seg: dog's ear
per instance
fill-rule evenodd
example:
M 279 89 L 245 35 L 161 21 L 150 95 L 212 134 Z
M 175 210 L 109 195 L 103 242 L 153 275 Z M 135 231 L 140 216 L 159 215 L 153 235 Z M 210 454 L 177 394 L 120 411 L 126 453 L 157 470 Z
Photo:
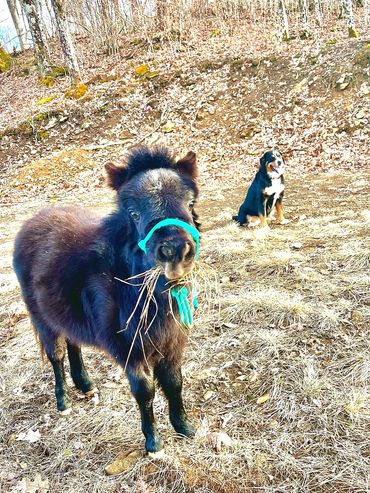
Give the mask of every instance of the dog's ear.
M 176 162 L 176 167 L 180 173 L 181 173 L 189 177 L 193 180 L 195 181 L 198 175 L 198 169 L 196 159 L 196 155 L 194 152 L 190 151 L 184 157 Z
M 115 190 L 118 191 L 121 186 L 127 181 L 128 171 L 127 167 L 123 166 L 118 166 L 110 162 L 105 164 L 105 168 L 107 172 L 107 182 L 110 187 Z
M 260 159 L 259 162 L 260 160 L 260 167 L 264 167 L 266 164 L 266 153 L 264 153 Z

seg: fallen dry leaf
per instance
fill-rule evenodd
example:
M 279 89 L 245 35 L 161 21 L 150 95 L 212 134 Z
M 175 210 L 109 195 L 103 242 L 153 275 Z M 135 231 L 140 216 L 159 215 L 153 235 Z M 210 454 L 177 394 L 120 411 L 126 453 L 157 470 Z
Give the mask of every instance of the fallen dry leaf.
M 142 452 L 138 450 L 133 450 L 129 452 L 126 451 L 119 454 L 113 462 L 105 467 L 105 473 L 110 476 L 118 475 L 127 470 L 131 468 L 136 461 L 143 456 Z
M 49 482 L 47 479 L 43 480 L 40 474 L 36 474 L 33 481 L 27 478 L 24 478 L 18 483 L 13 491 L 15 493 L 47 493 L 49 490 Z
M 230 437 L 224 432 L 212 432 L 207 434 L 206 439 L 207 443 L 217 452 L 221 452 L 222 448 L 226 447 L 230 447 L 232 445 L 232 441 Z
M 30 429 L 26 432 L 22 432 L 17 436 L 16 440 L 19 441 L 25 441 L 29 443 L 34 443 L 40 440 L 41 439 L 41 435 L 39 431 L 40 430 L 34 430 Z
M 270 395 L 271 394 L 267 393 L 258 398 L 256 402 L 257 402 L 258 405 L 260 405 L 264 403 L 270 399 Z

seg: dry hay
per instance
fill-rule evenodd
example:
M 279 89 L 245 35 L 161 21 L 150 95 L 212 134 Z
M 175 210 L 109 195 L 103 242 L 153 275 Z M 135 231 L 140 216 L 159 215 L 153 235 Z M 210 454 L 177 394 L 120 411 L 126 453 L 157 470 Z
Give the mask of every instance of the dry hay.
M 50 368 L 41 364 L 27 318 L 6 318 L 0 340 L 2 355 L 0 363 L 1 437 L 0 478 L 4 492 L 17 492 L 23 477 L 33 481 L 38 473 L 49 485 L 49 491 L 61 493 L 140 492 L 180 493 L 303 492 L 364 492 L 369 490 L 368 432 L 370 423 L 368 392 L 370 364 L 367 326 L 370 318 L 368 299 L 370 277 L 366 271 L 366 214 L 360 212 L 349 219 L 324 189 L 322 199 L 325 204 L 325 217 L 314 216 L 316 209 L 306 201 L 306 218 L 296 218 L 285 227 L 273 225 L 268 232 L 241 229 L 230 223 L 203 233 L 202 259 L 194 275 L 199 281 L 200 308 L 195 316 L 196 326 L 192 331 L 184 365 L 185 399 L 190 416 L 199 425 L 196 440 L 176 440 L 167 418 L 167 405 L 161 393 L 156 393 L 155 408 L 160 432 L 165 441 L 165 455 L 162 459 L 139 458 L 132 468 L 117 477 L 105 477 L 104 469 L 122 450 L 143 449 L 138 412 L 125 379 L 116 381 L 116 369 L 108 359 L 92 350 L 85 349 L 86 364 L 100 388 L 101 402 L 96 406 L 71 388 L 73 411 L 69 417 L 59 418 L 52 393 L 53 379 Z M 207 432 L 222 429 L 232 437 L 233 445 L 217 454 L 206 445 Z M 288 200 L 301 185 L 292 179 L 287 200 L 287 217 L 298 205 Z M 326 177 L 323 185 L 343 186 L 348 176 Z M 10 283 L 7 311 L 16 313 L 14 284 Z M 41 434 L 33 444 L 16 439 L 30 430 Z M 363 194 L 347 197 L 355 210 L 357 200 L 368 200 L 364 189 Z M 1 251 L 7 264 L 11 246 Z M 291 247 L 297 241 L 302 245 L 297 250 Z M 320 180 L 316 179 L 316 189 L 320 190 Z

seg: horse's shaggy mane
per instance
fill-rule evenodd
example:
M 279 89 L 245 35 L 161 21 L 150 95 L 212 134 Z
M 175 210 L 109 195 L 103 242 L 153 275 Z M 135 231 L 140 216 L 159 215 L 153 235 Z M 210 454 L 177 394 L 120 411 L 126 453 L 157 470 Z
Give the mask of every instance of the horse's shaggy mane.
M 139 173 L 149 170 L 162 168 L 176 170 L 194 180 L 197 176 L 196 157 L 195 153 L 190 152 L 183 158 L 177 161 L 167 148 L 163 147 L 157 147 L 150 149 L 145 146 L 140 146 L 130 152 L 125 161 L 122 165 L 118 166 L 112 163 L 107 163 L 106 168 L 108 175 L 108 185 L 114 189 L 117 190 L 126 182 Z

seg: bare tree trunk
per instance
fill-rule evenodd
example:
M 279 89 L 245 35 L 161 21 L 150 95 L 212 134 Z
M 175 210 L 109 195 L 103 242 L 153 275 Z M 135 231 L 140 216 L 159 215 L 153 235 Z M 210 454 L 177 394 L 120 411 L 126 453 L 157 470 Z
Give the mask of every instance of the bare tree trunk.
M 365 19 L 365 24 L 368 25 L 370 20 L 370 5 L 369 0 L 364 0 Z
M 45 40 L 43 36 L 42 31 L 40 19 L 38 15 L 34 0 L 21 0 L 21 4 L 27 19 L 32 38 L 35 50 L 35 54 L 38 66 L 41 73 L 45 73 L 50 66 L 50 60 L 49 51 Z
M 314 0 L 314 8 L 316 21 L 319 26 L 323 25 L 322 24 L 322 17 L 320 4 L 320 0 Z
M 285 0 L 279 0 L 279 10 L 280 26 L 281 38 L 286 41 L 290 39 L 289 30 L 289 23 L 286 8 Z
M 166 0 L 156 0 L 156 17 L 155 15 L 156 21 L 156 27 L 159 31 L 163 31 L 165 27 L 165 19 L 167 12 L 167 4 Z
M 25 51 L 24 50 L 27 46 L 26 34 L 25 31 L 22 19 L 21 18 L 18 13 L 16 6 L 16 1 L 14 0 L 7 0 L 7 4 L 10 12 L 20 45 L 21 51 Z
M 56 23 L 58 34 L 67 67 L 71 76 L 75 79 L 80 79 L 80 72 L 72 36 L 69 27 L 66 16 L 65 8 L 65 4 L 64 0 L 51 0 L 51 4 L 53 8 L 55 16 Z
M 309 29 L 309 13 L 308 4 L 307 0 L 302 0 L 302 12 L 303 28 L 305 33 L 308 33 Z
M 38 15 L 40 19 L 40 27 L 42 31 L 43 38 L 46 40 L 50 38 L 51 36 L 47 27 L 44 21 L 43 9 L 43 5 L 41 0 L 34 0 L 35 6 L 37 10 Z
M 348 31 L 349 37 L 354 38 L 358 38 L 358 33 L 355 27 L 355 24 L 353 15 L 352 0 L 342 0 L 342 5 L 347 21 Z
M 45 0 L 45 3 L 46 9 L 50 18 L 51 24 L 50 28 L 51 30 L 51 37 L 54 37 L 56 34 L 57 30 L 55 16 L 53 15 L 51 6 L 49 1 L 47 0 Z
M 139 23 L 140 13 L 140 6 L 138 0 L 129 0 L 129 7 L 131 20 L 132 26 L 136 27 Z

